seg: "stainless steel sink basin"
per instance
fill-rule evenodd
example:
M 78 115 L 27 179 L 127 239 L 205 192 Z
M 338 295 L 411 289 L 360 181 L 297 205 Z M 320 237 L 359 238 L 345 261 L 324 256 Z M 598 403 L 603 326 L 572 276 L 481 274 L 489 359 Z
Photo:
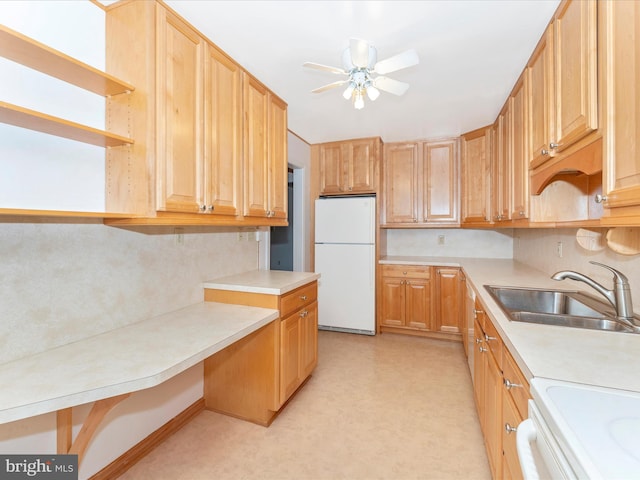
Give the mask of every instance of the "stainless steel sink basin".
M 627 332 L 633 332 L 634 329 L 617 320 L 613 307 L 578 291 L 495 286 L 485 285 L 485 287 L 508 317 L 513 321 L 610 331 Z
M 510 317 L 516 321 L 569 327 L 589 329 L 613 331 L 626 332 L 630 332 L 630 329 L 618 321 L 607 318 L 587 317 L 566 315 L 562 315 L 528 312 L 513 312 Z

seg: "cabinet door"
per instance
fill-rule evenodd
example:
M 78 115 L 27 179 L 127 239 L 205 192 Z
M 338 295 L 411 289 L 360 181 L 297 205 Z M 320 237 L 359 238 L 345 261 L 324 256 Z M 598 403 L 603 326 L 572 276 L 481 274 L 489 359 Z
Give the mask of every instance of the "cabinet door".
M 268 91 L 266 87 L 245 72 L 243 75 L 244 109 L 244 216 L 267 217 L 268 210 L 268 161 L 269 157 L 268 144 Z
M 197 212 L 204 203 L 202 182 L 204 177 L 204 164 L 202 148 L 202 112 L 203 100 L 202 89 L 204 40 L 186 24 L 162 8 L 159 8 L 157 18 L 157 102 L 157 210 L 188 212 Z
M 460 333 L 461 329 L 461 314 L 463 310 L 462 305 L 463 298 L 461 294 L 462 289 L 461 278 L 461 273 L 459 268 L 436 268 L 436 293 L 437 305 L 436 326 L 435 330 L 450 333 Z
M 458 205 L 458 158 L 457 139 L 439 142 L 425 142 L 423 149 L 423 208 L 423 222 L 454 223 L 459 222 Z
M 347 152 L 347 169 L 346 190 L 350 193 L 375 193 L 377 189 L 375 182 L 375 168 L 377 160 L 377 155 L 376 140 L 367 139 L 365 140 L 357 140 L 348 142 L 346 146 Z
M 491 182 L 490 161 L 491 135 L 489 127 L 470 132 L 462 136 L 461 146 L 462 150 L 462 223 L 475 223 L 486 224 L 490 222 L 490 188 Z
M 496 133 L 496 154 L 494 157 L 495 162 L 492 166 L 492 193 L 494 209 L 495 212 L 494 217 L 495 222 L 509 221 L 511 217 L 511 189 L 512 185 L 511 178 L 512 144 L 512 132 L 513 126 L 512 121 L 511 98 L 509 98 L 505 106 L 499 115 L 497 120 Z
M 606 198 L 607 216 L 620 217 L 624 222 L 624 217 L 633 214 L 632 221 L 627 220 L 626 224 L 637 224 L 640 213 L 640 167 L 640 95 L 638 88 L 640 80 L 640 3 L 631 1 L 601 2 L 600 7 L 603 21 L 604 55 L 606 78 L 607 105 L 606 130 L 604 137 L 604 154 L 603 187 Z
M 502 402 L 502 422 L 503 426 L 502 433 L 502 446 L 504 454 L 503 459 L 503 478 L 509 478 L 515 480 L 523 480 L 522 470 L 519 462 L 516 444 L 516 432 L 511 429 L 517 427 L 523 419 L 518 413 L 516 408 L 508 394 L 504 394 Z
M 213 46 L 209 45 L 206 64 L 205 97 L 205 201 L 208 210 L 216 215 L 224 215 L 235 216 L 241 213 L 242 133 L 242 70 L 238 65 Z
M 304 380 L 310 375 L 317 365 L 317 345 L 318 323 L 318 303 L 314 302 L 313 304 L 303 309 L 301 313 L 306 312 L 301 317 L 301 379 Z
M 405 326 L 412 328 L 423 330 L 431 330 L 432 310 L 431 304 L 432 290 L 432 282 L 429 278 L 421 279 L 412 278 L 405 280 L 405 295 L 406 301 L 405 322 Z
M 528 151 L 528 161 L 530 168 L 537 168 L 551 158 L 555 151 L 548 146 L 554 129 L 555 117 L 555 110 L 553 90 L 553 25 L 550 25 L 542 37 L 532 57 L 527 70 L 529 81 L 529 101 L 528 130 L 529 134 Z
M 418 210 L 419 186 L 418 176 L 419 143 L 404 143 L 400 144 L 385 144 L 383 176 L 384 180 L 384 209 L 385 213 L 383 223 L 390 225 L 400 223 L 413 223 L 418 222 L 419 214 Z
M 512 147 L 511 176 L 512 186 L 511 190 L 512 204 L 511 220 L 528 218 L 529 214 L 529 174 L 527 152 L 527 141 L 528 85 L 528 78 L 525 72 L 516 85 L 512 95 L 512 121 L 513 125 L 512 136 Z
M 320 146 L 319 163 L 320 187 L 320 194 L 324 195 L 329 194 L 338 194 L 343 192 L 343 180 L 344 176 L 343 165 L 343 155 L 344 145 L 341 143 L 333 143 Z
M 555 136 L 551 141 L 557 144 L 557 151 L 561 151 L 593 131 L 598 127 L 597 108 L 597 5 L 595 0 L 565 0 L 558 9 L 554 22 L 555 72 L 554 74 L 555 84 L 556 115 Z
M 493 478 L 501 478 L 502 456 L 502 373 L 491 353 L 487 350 L 482 357 L 484 366 L 484 429 L 485 443 Z
M 280 400 L 282 404 L 293 394 L 300 384 L 302 380 L 300 374 L 302 338 L 302 324 L 298 312 L 296 312 L 281 321 L 280 328 Z
M 405 302 L 405 289 L 404 280 L 400 278 L 388 277 L 382 277 L 382 300 L 381 325 L 398 327 L 399 326 L 404 326 L 406 313 Z
M 270 217 L 280 219 L 287 219 L 288 171 L 287 134 L 287 105 L 283 101 L 272 94 L 269 94 L 269 121 L 268 125 L 269 141 L 269 167 L 267 171 L 268 179 L 268 211 Z

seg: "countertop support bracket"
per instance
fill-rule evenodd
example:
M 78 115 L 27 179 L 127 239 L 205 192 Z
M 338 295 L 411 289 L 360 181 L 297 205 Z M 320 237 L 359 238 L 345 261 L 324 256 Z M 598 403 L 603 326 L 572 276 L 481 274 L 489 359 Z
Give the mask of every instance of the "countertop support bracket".
M 119 403 L 131 394 L 124 394 L 96 401 L 92 407 L 79 432 L 75 440 L 72 439 L 73 417 L 71 407 L 63 409 L 57 411 L 56 422 L 57 420 L 57 454 L 78 454 L 78 465 L 80 465 L 89 442 L 102 421 L 108 412 Z

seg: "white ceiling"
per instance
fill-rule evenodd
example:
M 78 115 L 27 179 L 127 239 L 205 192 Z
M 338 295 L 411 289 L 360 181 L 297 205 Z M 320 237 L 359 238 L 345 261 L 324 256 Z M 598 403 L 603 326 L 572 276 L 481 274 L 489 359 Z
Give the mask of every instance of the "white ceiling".
M 241 1 L 167 0 L 167 4 L 288 103 L 289 129 L 309 143 L 375 136 L 379 136 L 386 142 L 455 136 L 493 122 L 558 5 L 559 0 L 441 0 L 419 1 Z M 416 50 L 420 58 L 420 65 L 387 75 L 392 78 L 411 84 L 408 92 L 400 98 L 385 92 L 374 102 L 365 99 L 365 109 L 355 110 L 350 101 L 343 99 L 341 87 L 313 95 L 310 90 L 343 78 L 333 74 L 303 68 L 302 64 L 308 61 L 342 68 L 341 56 L 351 37 L 363 38 L 378 49 L 378 61 L 412 48 Z

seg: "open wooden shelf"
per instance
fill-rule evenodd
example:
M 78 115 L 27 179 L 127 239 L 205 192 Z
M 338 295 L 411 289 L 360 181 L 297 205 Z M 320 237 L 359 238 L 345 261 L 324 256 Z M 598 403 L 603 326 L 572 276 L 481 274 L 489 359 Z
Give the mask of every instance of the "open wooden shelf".
M 102 96 L 108 96 L 133 91 L 133 86 L 93 67 L 8 28 L 0 24 L 0 55 L 8 59 Z
M 4 218 L 19 217 L 71 217 L 80 219 L 83 218 L 108 219 L 124 219 L 132 217 L 132 214 L 119 213 L 101 212 L 66 211 L 56 210 L 42 210 L 22 209 L 0 208 L 0 219 Z
M 132 139 L 56 117 L 0 101 L 0 122 L 73 140 L 102 147 L 112 147 L 125 145 L 134 143 Z

